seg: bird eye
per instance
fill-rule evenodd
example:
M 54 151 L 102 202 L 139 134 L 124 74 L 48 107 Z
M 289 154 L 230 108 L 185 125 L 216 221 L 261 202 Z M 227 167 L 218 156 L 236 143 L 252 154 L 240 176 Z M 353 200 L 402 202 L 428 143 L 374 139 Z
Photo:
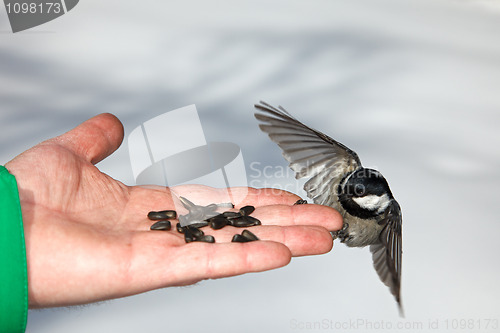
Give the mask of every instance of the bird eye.
M 354 192 L 355 196 L 364 196 L 365 194 L 365 186 L 361 184 L 356 184 L 354 188 Z

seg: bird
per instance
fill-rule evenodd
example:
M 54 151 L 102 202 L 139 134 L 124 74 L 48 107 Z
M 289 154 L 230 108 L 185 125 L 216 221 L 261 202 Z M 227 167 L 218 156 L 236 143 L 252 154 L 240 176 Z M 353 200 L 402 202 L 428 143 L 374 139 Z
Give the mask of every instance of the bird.
M 339 211 L 343 218 L 343 225 L 341 230 L 331 232 L 333 238 L 350 247 L 362 247 L 369 246 L 375 269 L 381 281 L 387 286 L 397 302 L 400 315 L 404 317 L 400 294 L 401 282 L 402 248 L 402 212 L 390 189 L 387 181 L 379 171 L 363 167 L 357 153 L 341 143 L 299 121 L 281 106 L 275 107 L 265 102 L 261 101 L 254 106 L 257 110 L 254 115 L 259 122 L 259 126 L 282 150 L 282 154 L 295 174 L 296 180 L 305 177 L 309 178 L 304 187 L 308 197 L 316 204 L 329 206 Z

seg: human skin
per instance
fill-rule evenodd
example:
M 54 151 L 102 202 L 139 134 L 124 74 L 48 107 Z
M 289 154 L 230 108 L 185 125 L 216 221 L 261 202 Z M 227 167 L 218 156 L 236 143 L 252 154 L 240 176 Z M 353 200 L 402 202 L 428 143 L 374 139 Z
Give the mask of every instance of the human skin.
M 274 189 L 237 188 L 218 189 L 197 185 L 188 185 L 171 188 L 160 186 L 128 186 L 99 171 L 95 164 L 112 154 L 120 145 L 123 139 L 123 126 L 117 118 L 110 114 L 101 114 L 83 123 L 66 133 L 43 142 L 21 154 L 4 165 L 17 179 L 23 217 L 27 256 L 29 308 L 37 308 L 83 304 L 132 295 L 160 288 L 192 284 L 205 279 L 213 279 L 273 269 L 287 265 L 293 256 L 315 255 L 330 252 L 333 242 L 329 231 L 338 230 L 343 226 L 341 216 L 333 208 L 317 205 L 292 205 L 300 198 L 291 193 Z M 227 193 L 245 198 L 237 206 L 252 205 L 257 208 L 252 215 L 261 220 L 263 225 L 250 228 L 262 241 L 243 243 L 230 243 L 231 237 L 242 230 L 227 226 L 220 230 L 204 229 L 216 238 L 215 244 L 197 242 L 187 243 L 177 231 L 149 231 L 151 223 L 146 216 L 150 210 L 179 209 L 178 195 L 185 196 L 199 205 L 226 201 Z

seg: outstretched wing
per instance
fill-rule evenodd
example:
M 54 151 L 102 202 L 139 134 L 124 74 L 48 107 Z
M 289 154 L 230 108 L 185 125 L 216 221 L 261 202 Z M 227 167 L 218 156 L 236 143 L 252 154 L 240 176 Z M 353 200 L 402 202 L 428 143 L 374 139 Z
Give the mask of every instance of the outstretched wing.
M 262 122 L 259 126 L 262 131 L 266 132 L 269 136 L 283 151 L 283 155 L 288 161 L 291 168 L 296 174 L 296 178 L 310 177 L 304 187 L 309 197 L 317 204 L 333 206 L 335 198 L 331 194 L 332 185 L 339 182 L 344 175 L 361 167 L 361 163 L 356 153 L 347 147 L 324 134 L 305 125 L 293 117 L 283 107 L 276 108 L 262 101 L 254 106 L 263 113 L 255 113 L 255 117 Z
M 380 239 L 381 243 L 370 245 L 370 250 L 372 254 L 374 266 L 381 280 L 389 287 L 397 302 L 400 310 L 400 314 L 403 315 L 402 306 L 400 296 L 401 275 L 402 253 L 402 215 L 399 204 L 393 199 L 384 213 L 384 218 L 378 223 L 385 226 L 380 235 Z

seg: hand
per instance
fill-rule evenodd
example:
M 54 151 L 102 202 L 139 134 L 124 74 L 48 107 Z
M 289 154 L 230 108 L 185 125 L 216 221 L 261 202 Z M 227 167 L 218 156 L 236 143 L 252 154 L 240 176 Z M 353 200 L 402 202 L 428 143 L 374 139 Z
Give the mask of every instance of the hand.
M 186 244 L 182 236 L 175 231 L 175 221 L 173 231 L 149 231 L 151 223 L 146 216 L 150 210 L 176 209 L 171 194 L 183 195 L 198 204 L 225 202 L 222 198 L 225 191 L 196 185 L 168 188 L 157 186 L 127 186 L 99 171 L 94 165 L 117 150 L 123 138 L 123 127 L 117 118 L 109 114 L 102 114 L 83 123 L 71 131 L 33 147 L 6 164 L 6 168 L 17 178 L 23 216 L 27 255 L 30 308 L 81 304 L 127 296 L 159 288 L 191 284 L 201 280 L 225 277 L 277 268 L 285 265 L 295 256 L 319 254 L 327 252 L 332 248 L 332 238 L 327 230 L 339 230 L 342 224 L 341 216 L 332 208 L 316 205 L 292 205 L 300 198 L 290 193 L 273 189 L 231 188 L 234 194 L 248 191 L 241 205 L 253 205 L 258 208 L 252 215 L 261 220 L 264 225 L 250 228 L 263 241 L 244 243 L 229 243 L 232 235 L 242 230 L 229 227 L 215 231 L 208 228 L 203 229 L 217 238 L 215 244 L 197 242 Z

